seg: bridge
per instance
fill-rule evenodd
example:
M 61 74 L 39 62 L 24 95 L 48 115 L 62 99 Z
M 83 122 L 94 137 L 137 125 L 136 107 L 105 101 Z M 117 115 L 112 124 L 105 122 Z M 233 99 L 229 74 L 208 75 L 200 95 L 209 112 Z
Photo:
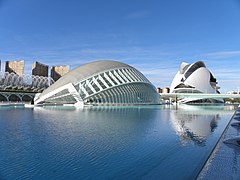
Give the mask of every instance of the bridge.
M 4 72 L 0 72 L 0 102 L 3 101 L 31 101 L 36 93 L 40 93 L 45 89 L 55 82 L 52 78 L 48 77 L 29 75 L 19 75 L 14 73 Z
M 185 98 L 195 98 L 212 99 L 210 98 L 219 99 L 225 99 L 234 98 L 232 99 L 240 98 L 240 94 L 216 94 L 200 93 L 159 93 L 162 99 L 167 100 L 167 99 L 171 99 L 171 98 L 175 100 L 176 102 L 178 99 Z
M 34 97 L 36 93 L 26 92 L 18 92 L 4 91 L 0 91 L 0 103 L 1 101 L 4 102 L 17 102 L 15 101 L 20 102 L 31 102 Z

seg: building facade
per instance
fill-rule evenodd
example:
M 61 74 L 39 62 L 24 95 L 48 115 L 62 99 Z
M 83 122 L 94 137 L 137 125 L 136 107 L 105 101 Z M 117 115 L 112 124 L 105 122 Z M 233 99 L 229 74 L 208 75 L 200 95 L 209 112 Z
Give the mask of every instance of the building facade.
M 35 104 L 69 104 L 92 105 L 115 105 L 138 104 L 160 104 L 160 99 L 159 95 L 156 90 L 156 89 L 146 77 L 134 68 L 126 64 L 120 62 L 114 61 L 108 61 L 97 61 L 83 65 L 71 71 L 45 90 L 40 95 L 36 96 L 35 100 Z
M 32 75 L 37 76 L 49 77 L 48 76 L 48 65 L 43 64 L 38 62 L 39 61 L 37 61 L 33 63 L 32 66 Z
M 166 87 L 162 89 L 162 93 L 169 93 L 170 91 L 171 90 L 167 87 Z
M 16 74 L 20 76 L 23 76 L 24 72 L 24 60 L 19 60 L 15 61 L 6 61 L 5 66 L 5 72 L 12 73 Z
M 51 69 L 51 78 L 55 81 L 56 81 L 61 77 L 67 73 L 68 73 L 70 69 L 69 66 L 65 65 L 63 66 L 52 66 Z
M 158 86 L 157 91 L 158 93 L 162 93 L 163 89 L 159 87 Z
M 219 89 L 221 88 L 217 86 L 217 81 L 215 77 L 212 74 L 206 67 L 204 63 L 201 61 L 199 61 L 192 64 L 190 64 L 183 62 L 180 66 L 180 68 L 173 80 L 170 89 L 170 93 L 201 93 L 216 94 L 220 94 Z M 192 98 L 184 98 L 179 101 L 179 102 L 186 103 L 214 103 L 223 102 L 223 100 L 215 99 Z

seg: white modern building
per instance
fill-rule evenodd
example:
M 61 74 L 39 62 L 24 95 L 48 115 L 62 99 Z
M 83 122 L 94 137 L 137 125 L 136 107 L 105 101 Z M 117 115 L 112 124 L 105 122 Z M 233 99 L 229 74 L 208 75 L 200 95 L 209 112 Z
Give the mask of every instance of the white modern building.
M 148 79 L 144 75 L 134 68 L 126 64 L 120 62 L 114 61 L 100 60 L 102 61 L 97 61 L 83 65 L 69 72 L 58 80 L 52 85 L 34 98 L 34 104 L 73 104 L 81 106 L 84 105 L 118 105 L 141 104 L 159 104 L 160 102 L 159 94 L 157 93 L 156 89 Z
M 190 64 L 183 62 L 180 66 L 180 68 L 173 80 L 170 89 L 170 93 L 199 93 L 216 94 L 220 94 L 219 89 L 220 89 L 217 85 L 217 81 L 215 77 L 212 74 L 206 67 L 204 63 L 201 61 L 199 61 L 192 64 Z M 183 98 L 178 102 L 183 103 L 216 103 L 223 102 L 223 100 L 216 99 L 212 98 L 211 99 L 197 98 Z

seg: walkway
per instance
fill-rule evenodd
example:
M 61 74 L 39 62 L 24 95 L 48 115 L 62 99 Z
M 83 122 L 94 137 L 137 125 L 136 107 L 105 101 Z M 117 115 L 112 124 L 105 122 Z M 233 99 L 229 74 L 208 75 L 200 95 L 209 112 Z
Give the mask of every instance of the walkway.
M 199 173 L 198 179 L 216 179 L 220 180 L 222 179 L 227 180 L 240 179 L 240 146 L 234 145 L 226 144 L 223 142 L 224 140 L 238 136 L 240 133 L 240 127 L 237 128 L 230 125 L 234 122 L 240 122 L 234 119 L 235 116 L 236 118 L 236 113 L 240 113 L 240 107 L 238 107 L 238 108 L 234 115 L 230 121 L 214 150 L 211 155 L 200 174 Z
M 218 99 L 235 98 L 240 98 L 240 94 L 215 94 L 199 93 L 160 93 L 161 98 L 165 99 L 174 98 L 174 99 L 177 98 L 211 98 Z

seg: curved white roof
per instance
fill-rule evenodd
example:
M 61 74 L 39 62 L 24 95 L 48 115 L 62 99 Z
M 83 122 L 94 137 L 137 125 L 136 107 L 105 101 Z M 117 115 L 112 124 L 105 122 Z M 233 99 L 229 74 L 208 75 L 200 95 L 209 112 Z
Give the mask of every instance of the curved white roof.
M 112 69 L 121 68 L 131 68 L 136 69 L 128 65 L 117 61 L 109 60 L 98 60 L 100 61 L 96 61 L 82 65 L 79 67 L 69 72 L 62 77 L 52 85 L 50 87 L 43 91 L 40 97 L 56 89 L 69 83 L 73 83 L 74 84 L 87 78 L 104 71 Z
M 170 92 L 173 93 L 183 93 L 181 92 L 188 93 L 201 93 L 210 93 L 215 94 L 219 93 L 216 79 L 213 76 L 211 72 L 207 69 L 203 61 L 199 61 L 192 64 L 184 63 L 181 64 L 179 70 L 175 76 L 173 80 L 170 88 Z M 185 98 L 186 100 L 191 101 L 197 101 L 198 99 Z

